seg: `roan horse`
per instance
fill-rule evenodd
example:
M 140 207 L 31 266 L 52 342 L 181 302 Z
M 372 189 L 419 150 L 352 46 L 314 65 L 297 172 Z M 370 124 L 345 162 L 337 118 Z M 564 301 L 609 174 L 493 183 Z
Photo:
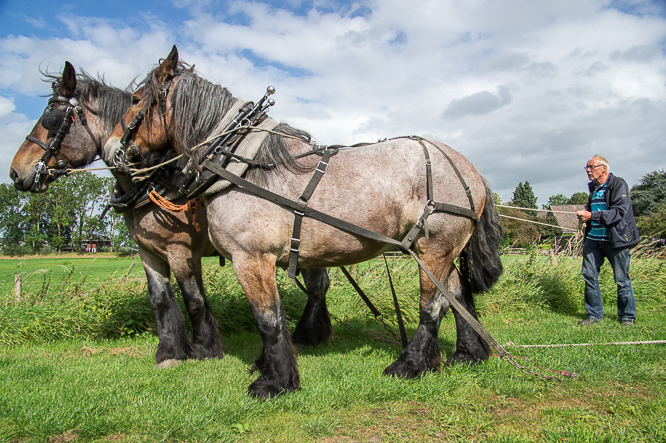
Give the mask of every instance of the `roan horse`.
M 450 304 L 441 289 L 454 296 L 452 306 L 462 306 L 476 319 L 472 294 L 488 290 L 503 272 L 499 254 L 500 226 L 491 191 L 483 178 L 465 157 L 442 143 L 416 137 L 400 138 L 356 148 L 340 149 L 323 167 L 317 156 L 294 157 L 313 150 L 308 137 L 292 132 L 281 137 L 280 143 L 262 146 L 243 179 L 235 179 L 227 174 L 224 178 L 236 184 L 206 197 L 209 235 L 218 252 L 233 262 L 235 273 L 251 305 L 263 345 L 262 354 L 254 363 L 261 375 L 248 387 L 252 395 L 262 398 L 300 389 L 296 358 L 281 305 L 276 283 L 276 267 L 287 268 L 294 248 L 294 222 L 303 214 L 297 260 L 299 270 L 360 263 L 405 242 L 420 262 L 420 321 L 415 333 L 396 361 L 386 368 L 384 374 L 412 378 L 429 371 L 440 371 L 441 360 L 437 337 L 441 321 Z M 130 133 L 143 155 L 174 148 L 195 164 L 201 156 L 193 147 L 217 135 L 216 122 L 223 118 L 232 95 L 228 91 L 201 78 L 191 69 L 183 69 L 174 46 L 171 53 L 143 82 L 124 118 L 127 123 L 140 113 L 146 116 Z M 458 309 L 454 309 L 457 331 L 457 347 L 446 363 L 482 361 L 489 357 L 490 347 L 468 323 Z M 295 204 L 310 182 L 316 168 L 319 173 L 319 183 L 306 204 Z M 119 124 L 107 142 L 107 149 L 117 149 L 124 132 Z M 454 258 L 461 258 L 461 272 L 456 271 Z M 216 169 L 205 161 L 199 171 Z M 439 286 L 429 278 L 427 268 L 439 282 Z M 260 198 L 259 187 L 269 194 Z M 344 221 L 335 225 L 332 219 Z M 452 212 L 440 208 L 453 208 Z
M 132 238 L 138 245 L 143 265 L 147 276 L 150 301 L 156 319 L 159 342 L 155 357 L 157 367 L 169 367 L 187 358 L 205 359 L 223 356 L 218 324 L 212 313 L 204 292 L 201 273 L 201 257 L 217 254 L 207 235 L 205 208 L 200 207 L 196 214 L 201 230 L 194 229 L 191 213 L 166 211 L 150 203 L 124 212 L 124 217 Z M 83 73 L 77 75 L 72 65 L 66 62 L 61 76 L 47 76 L 47 80 L 53 81 L 53 94 L 44 113 L 17 152 L 11 166 L 10 175 L 16 188 L 22 191 L 46 192 L 51 182 L 68 169 L 81 167 L 92 163 L 98 155 L 110 167 L 114 162 L 115 150 L 102 149 L 104 142 L 130 105 L 131 96 L 129 92 L 109 86 Z M 327 341 L 330 335 L 330 322 L 325 302 L 325 293 L 328 287 L 328 278 L 324 269 L 305 276 L 309 296 L 306 310 L 294 333 L 294 341 L 303 345 L 315 345 Z M 192 327 L 192 340 L 188 338 L 186 323 L 170 284 L 171 270 L 179 284 Z M 113 169 L 120 193 L 128 192 L 135 186 L 128 174 Z

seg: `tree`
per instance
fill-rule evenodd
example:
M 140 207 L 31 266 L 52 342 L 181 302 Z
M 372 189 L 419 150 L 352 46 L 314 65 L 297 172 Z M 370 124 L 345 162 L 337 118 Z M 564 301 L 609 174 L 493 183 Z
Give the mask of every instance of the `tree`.
M 583 205 L 588 203 L 589 196 L 587 193 L 583 192 L 577 192 L 572 195 L 569 200 L 568 204 L 573 205 Z
M 556 206 L 563 205 L 569 205 L 570 203 L 570 199 L 566 197 L 562 194 L 557 194 L 550 197 L 549 198 L 548 203 L 544 205 L 542 205 L 542 209 L 551 209 L 551 206 L 556 205 Z
M 637 217 L 650 215 L 658 211 L 661 205 L 666 204 L 666 170 L 660 170 L 651 172 L 642 177 L 639 184 L 632 187 L 630 192 L 634 213 Z
M 527 180 L 524 184 L 521 181 L 514 192 L 513 196 L 512 205 L 517 207 L 534 209 L 538 209 L 537 202 L 537 198 L 533 191 L 531 186 Z M 536 216 L 536 211 L 524 211 L 530 215 Z
M 23 227 L 24 217 L 22 213 L 22 208 L 25 201 L 25 194 L 18 191 L 13 185 L 5 184 L 0 184 L 0 232 L 4 240 L 3 249 L 3 253 L 13 255 L 21 253 L 21 244 L 24 239 L 24 231 Z
M 643 236 L 666 238 L 666 204 L 662 204 L 656 211 L 649 215 L 642 216 L 637 218 L 637 224 L 640 234 Z

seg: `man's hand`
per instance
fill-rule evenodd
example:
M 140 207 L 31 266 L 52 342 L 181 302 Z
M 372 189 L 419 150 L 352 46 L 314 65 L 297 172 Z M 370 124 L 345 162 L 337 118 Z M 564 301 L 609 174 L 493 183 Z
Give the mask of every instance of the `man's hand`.
M 578 211 L 576 212 L 578 219 L 582 222 L 588 222 L 591 218 L 591 212 L 583 210 L 584 211 Z

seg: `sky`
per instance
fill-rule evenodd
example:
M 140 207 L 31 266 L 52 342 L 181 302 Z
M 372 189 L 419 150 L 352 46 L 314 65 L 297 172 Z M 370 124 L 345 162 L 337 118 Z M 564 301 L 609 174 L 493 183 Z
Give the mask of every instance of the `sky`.
M 190 0 L 59 0 L 0 0 L 0 129 L 3 135 L 0 151 L 0 183 L 10 183 L 9 166 L 16 151 L 44 109 L 50 88 L 40 72 L 60 73 L 65 62 L 122 89 L 143 78 L 176 43 L 181 60 L 193 65 L 202 77 L 227 87 L 234 96 L 247 100 L 258 100 L 270 84 L 276 88 L 271 117 L 311 133 L 321 145 L 350 144 L 416 134 L 442 141 L 469 158 L 504 202 L 510 201 L 518 183 L 528 181 L 542 206 L 553 195 L 588 191 L 584 164 L 596 153 L 608 158 L 612 172 L 634 186 L 649 172 L 666 169 L 666 0 L 420 0 L 414 3 L 401 0 L 258 0 L 254 1 Z

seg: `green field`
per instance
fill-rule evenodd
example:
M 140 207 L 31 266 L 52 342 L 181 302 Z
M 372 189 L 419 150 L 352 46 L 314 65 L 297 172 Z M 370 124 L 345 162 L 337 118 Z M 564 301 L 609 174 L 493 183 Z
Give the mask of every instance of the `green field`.
M 153 363 L 157 340 L 140 262 L 127 259 L 0 260 L 0 277 L 9 281 L 0 304 L 0 442 L 178 441 L 325 442 L 481 441 L 505 442 L 666 442 L 666 345 L 652 342 L 666 339 L 666 267 L 657 259 L 632 259 L 632 274 L 638 305 L 638 319 L 634 327 L 621 327 L 615 313 L 613 280 L 607 268 L 601 275 L 607 318 L 600 324 L 585 328 L 576 325 L 584 316 L 579 258 L 528 256 L 507 258 L 504 275 L 491 292 L 477 298 L 481 321 L 491 334 L 513 354 L 517 363 L 547 376 L 566 370 L 562 380 L 544 382 L 495 357 L 474 367 L 456 366 L 411 381 L 382 377 L 382 370 L 398 356 L 400 347 L 385 340 L 393 337 L 374 319 L 338 270 L 332 270 L 328 309 L 342 322 L 334 322 L 332 339 L 329 345 L 297 350 L 302 390 L 264 402 L 249 398 L 246 387 L 256 378 L 247 370 L 260 353 L 261 343 L 253 325 L 251 311 L 229 265 L 221 269 L 212 258 L 204 267 L 204 282 L 223 335 L 225 359 L 187 362 L 167 370 L 156 370 Z M 414 262 L 404 259 L 390 260 L 394 284 L 400 295 L 410 337 L 418 321 L 418 285 Z M 378 260 L 351 270 L 396 331 L 394 314 L 383 262 Z M 306 296 L 279 270 L 279 288 L 292 327 L 302 311 Z M 445 359 L 455 348 L 455 324 L 450 314 L 443 320 L 438 342 Z M 17 271 L 38 276 L 21 301 L 14 300 L 13 275 Z M 86 276 L 87 289 L 77 289 L 76 273 Z M 589 344 L 580 346 L 526 348 L 521 346 Z M 43 275 L 53 272 L 50 285 L 44 290 Z M 71 279 L 57 280 L 58 275 L 70 273 L 74 269 Z

